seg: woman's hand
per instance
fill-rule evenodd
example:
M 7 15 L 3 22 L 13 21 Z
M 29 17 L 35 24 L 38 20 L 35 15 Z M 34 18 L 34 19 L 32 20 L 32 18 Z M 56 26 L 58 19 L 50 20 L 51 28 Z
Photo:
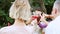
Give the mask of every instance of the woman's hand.
M 41 21 L 47 24 L 48 26 L 48 22 L 46 20 L 45 15 L 44 13 L 41 17 L 40 21 Z

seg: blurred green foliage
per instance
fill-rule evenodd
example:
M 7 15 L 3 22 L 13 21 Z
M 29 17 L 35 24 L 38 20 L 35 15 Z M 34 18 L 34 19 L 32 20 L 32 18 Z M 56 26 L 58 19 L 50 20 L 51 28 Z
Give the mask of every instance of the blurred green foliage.
M 9 17 L 9 9 L 11 5 L 11 2 L 15 1 L 13 0 L 0 0 L 0 27 L 7 26 L 8 21 L 12 23 L 13 23 L 14 20 Z
M 47 13 L 50 14 L 53 6 L 55 0 L 43 0 L 44 3 L 47 10 Z M 39 8 L 41 4 L 38 3 L 41 1 L 37 0 L 30 0 L 31 7 L 34 9 Z
M 0 27 L 6 26 L 8 22 L 8 21 L 12 23 L 15 21 L 9 17 L 9 9 L 11 5 L 11 2 L 15 1 L 13 0 L 0 0 Z M 54 2 L 56 0 L 45 0 L 43 1 L 46 7 L 48 13 L 50 13 Z M 30 2 L 31 7 L 34 9 L 38 8 L 39 6 L 40 8 L 39 0 L 29 0 Z

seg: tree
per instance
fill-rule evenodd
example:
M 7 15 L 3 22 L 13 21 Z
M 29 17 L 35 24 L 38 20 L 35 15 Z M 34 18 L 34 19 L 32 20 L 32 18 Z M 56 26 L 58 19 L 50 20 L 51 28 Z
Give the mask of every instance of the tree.
M 41 8 L 43 12 L 47 13 L 44 2 L 43 0 L 39 0 L 39 3 Z
M 9 17 L 9 9 L 11 5 L 11 2 L 15 0 L 0 0 L 0 27 L 6 26 L 6 25 L 9 20 L 12 24 L 13 21 L 14 20 Z
M 41 8 L 43 12 L 50 14 L 52 9 L 53 4 L 55 0 L 30 0 L 31 7 L 35 10 L 36 8 L 40 7 Z

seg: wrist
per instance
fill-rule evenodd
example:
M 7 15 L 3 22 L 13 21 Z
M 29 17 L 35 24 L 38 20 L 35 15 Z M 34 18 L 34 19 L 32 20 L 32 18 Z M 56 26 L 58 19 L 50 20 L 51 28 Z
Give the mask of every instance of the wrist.
M 48 22 L 45 20 L 42 21 L 45 22 L 48 26 Z

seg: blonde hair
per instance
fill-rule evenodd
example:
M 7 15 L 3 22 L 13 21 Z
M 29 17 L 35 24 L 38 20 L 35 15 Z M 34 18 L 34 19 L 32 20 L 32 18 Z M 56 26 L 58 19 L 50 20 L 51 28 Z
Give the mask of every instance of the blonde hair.
M 28 20 L 30 18 L 31 14 L 30 8 L 31 8 L 29 3 L 28 0 L 15 0 L 12 5 L 9 11 L 9 16 L 14 19 L 23 18 L 21 19 Z

